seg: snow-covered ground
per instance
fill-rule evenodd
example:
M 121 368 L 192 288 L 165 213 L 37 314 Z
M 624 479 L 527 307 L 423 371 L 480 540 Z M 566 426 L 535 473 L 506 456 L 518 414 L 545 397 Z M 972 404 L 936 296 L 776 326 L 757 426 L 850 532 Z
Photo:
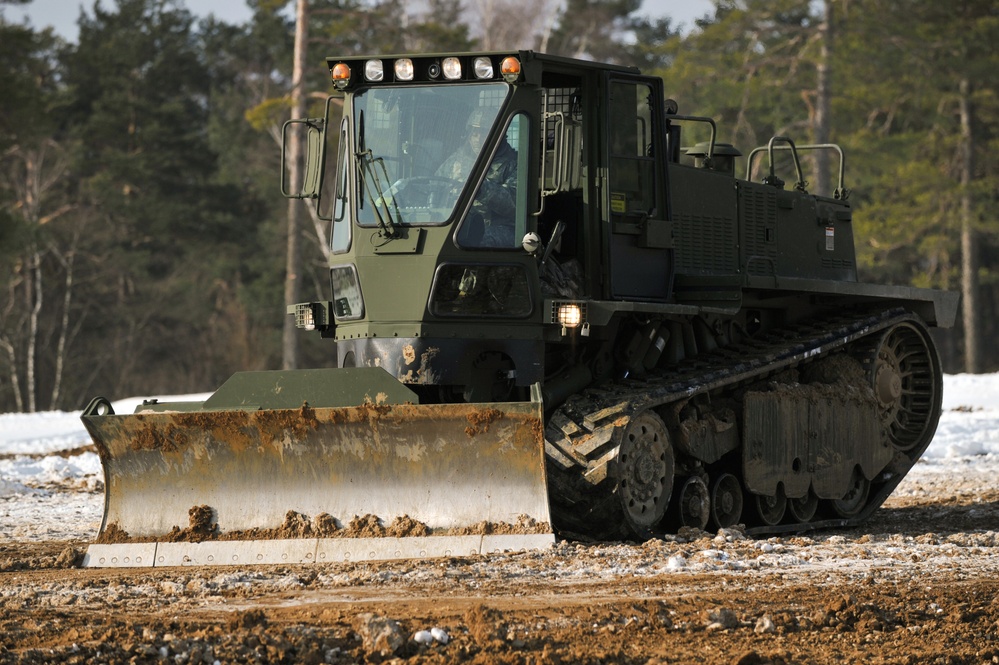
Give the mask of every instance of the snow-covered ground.
M 103 494 L 95 491 L 103 485 L 103 475 L 97 454 L 82 449 L 92 443 L 76 412 L 48 412 L 36 414 L 0 414 L 0 539 L 33 540 L 90 539 L 98 532 L 103 508 Z M 999 474 L 999 374 L 982 375 L 949 375 L 944 377 L 944 411 L 933 443 L 898 491 L 903 493 L 908 482 L 933 484 L 935 478 L 945 477 L 952 481 L 964 475 Z M 120 400 L 113 404 L 116 413 L 131 413 L 142 398 Z M 186 399 L 201 401 L 208 395 L 193 395 L 185 397 L 159 397 L 163 401 Z
M 96 536 L 102 519 L 103 501 L 103 473 L 98 455 L 86 449 L 92 442 L 80 419 L 80 412 L 45 412 L 33 414 L 0 413 L 0 540 L 89 540 Z M 145 398 L 139 397 L 120 400 L 112 403 L 116 413 L 131 413 Z M 193 400 L 202 402 L 210 394 L 201 394 L 180 397 L 162 396 L 161 401 Z

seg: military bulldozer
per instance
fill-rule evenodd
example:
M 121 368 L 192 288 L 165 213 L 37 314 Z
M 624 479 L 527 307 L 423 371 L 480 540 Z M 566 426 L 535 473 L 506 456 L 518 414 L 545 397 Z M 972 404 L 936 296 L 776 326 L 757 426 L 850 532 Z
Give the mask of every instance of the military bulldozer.
M 958 298 L 949 292 L 859 283 L 842 152 L 834 145 L 801 145 L 779 136 L 746 156 L 744 178 L 736 175 L 740 151 L 718 140 L 711 118 L 681 115 L 664 93 L 664 82 L 633 69 L 523 52 L 328 58 L 333 87 L 324 117 L 290 121 L 284 133 L 302 132 L 307 149 L 303 177 L 294 182 L 281 171 L 284 195 L 312 200 L 329 225 L 331 298 L 289 307 L 298 326 L 330 340 L 330 369 L 237 373 L 204 403 L 145 403 L 132 414 L 114 414 L 108 400 L 96 398 L 82 416 L 102 456 L 107 502 L 100 537 L 87 553 L 87 566 L 132 566 L 335 561 L 464 554 L 547 547 L 559 537 L 589 540 L 644 539 L 682 528 L 717 529 L 743 524 L 752 533 L 767 534 L 858 524 L 876 510 L 927 448 L 941 411 L 941 368 L 929 329 L 953 324 Z M 839 166 L 822 194 L 809 192 L 802 170 L 820 153 Z

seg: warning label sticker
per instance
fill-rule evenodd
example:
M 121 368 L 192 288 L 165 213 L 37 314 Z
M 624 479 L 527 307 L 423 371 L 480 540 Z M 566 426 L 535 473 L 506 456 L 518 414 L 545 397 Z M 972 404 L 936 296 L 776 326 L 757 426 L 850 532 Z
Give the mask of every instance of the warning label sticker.
M 611 192 L 610 197 L 611 211 L 612 213 L 623 214 L 627 212 L 627 199 L 624 193 Z

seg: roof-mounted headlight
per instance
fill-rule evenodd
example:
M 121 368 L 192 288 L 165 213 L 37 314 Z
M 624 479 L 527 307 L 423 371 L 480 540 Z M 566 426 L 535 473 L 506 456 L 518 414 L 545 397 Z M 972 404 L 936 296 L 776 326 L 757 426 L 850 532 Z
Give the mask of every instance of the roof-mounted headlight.
M 384 78 L 384 68 L 382 60 L 372 59 L 365 62 L 365 80 L 373 82 L 381 82 Z
M 395 61 L 394 68 L 396 79 L 402 81 L 409 81 L 413 80 L 414 74 L 414 68 L 413 61 L 408 58 L 400 58 Z
M 442 68 L 445 79 L 452 80 L 457 80 L 461 78 L 462 72 L 462 67 L 460 61 L 457 57 L 446 57 L 442 62 Z
M 474 74 L 477 79 L 489 79 L 494 77 L 494 69 L 491 60 L 487 57 L 475 57 L 473 64 L 473 68 Z
M 364 81 L 381 81 L 385 79 L 385 66 L 383 65 L 381 60 L 369 60 L 364 63 Z

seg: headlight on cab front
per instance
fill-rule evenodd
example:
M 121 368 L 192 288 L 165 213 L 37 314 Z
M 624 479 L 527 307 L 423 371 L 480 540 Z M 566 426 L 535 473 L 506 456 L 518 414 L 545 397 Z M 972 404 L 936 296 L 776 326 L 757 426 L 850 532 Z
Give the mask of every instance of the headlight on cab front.
M 546 322 L 559 325 L 563 336 L 567 335 L 570 329 L 579 329 L 581 336 L 589 336 L 590 326 L 587 319 L 587 302 L 578 301 L 552 300 L 548 313 L 548 318 Z
M 582 322 L 582 307 L 577 304 L 562 304 L 558 306 L 556 317 L 557 321 L 562 327 L 571 328 L 578 327 Z
M 320 302 L 298 303 L 287 307 L 288 314 L 295 316 L 295 321 L 296 327 L 310 331 L 317 330 L 321 331 L 328 330 L 331 326 L 330 310 L 332 305 L 328 300 L 324 302 Z

